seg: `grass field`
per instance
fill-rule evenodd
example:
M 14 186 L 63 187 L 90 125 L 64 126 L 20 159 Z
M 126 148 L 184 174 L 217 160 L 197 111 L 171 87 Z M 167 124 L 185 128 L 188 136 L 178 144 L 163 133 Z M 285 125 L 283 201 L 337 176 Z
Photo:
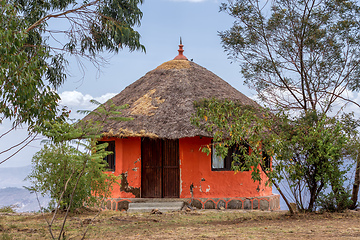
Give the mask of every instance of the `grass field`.
M 231 210 L 220 211 L 216 210 L 200 210 L 188 212 L 183 211 L 159 214 L 141 213 L 129 214 L 125 212 L 103 211 L 92 221 L 97 212 L 87 210 L 83 212 L 70 215 L 66 224 L 65 231 L 65 239 L 81 239 L 85 230 L 88 229 L 85 239 L 360 239 L 360 212 L 350 211 L 343 213 L 323 213 L 301 214 L 290 216 L 284 211 L 274 212 Z M 22 214 L 0 213 L 0 240 L 9 239 L 50 239 L 51 237 L 44 217 L 51 219 L 51 213 L 44 214 Z M 63 214 L 57 217 L 53 227 L 54 235 L 58 234 Z

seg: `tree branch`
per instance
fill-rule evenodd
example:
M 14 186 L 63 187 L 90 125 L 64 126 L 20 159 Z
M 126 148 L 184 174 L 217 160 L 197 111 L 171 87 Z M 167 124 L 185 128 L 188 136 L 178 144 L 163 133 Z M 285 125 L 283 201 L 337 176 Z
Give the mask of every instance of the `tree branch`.
M 90 2 L 77 8 L 73 9 L 57 14 L 50 14 L 46 16 L 45 16 L 37 21 L 24 31 L 28 32 L 35 28 L 41 24 L 49 19 L 54 18 L 56 18 L 67 15 L 68 14 L 79 11 L 80 10 L 84 9 L 90 6 L 94 5 L 100 1 L 98 0 L 94 0 L 96 1 Z

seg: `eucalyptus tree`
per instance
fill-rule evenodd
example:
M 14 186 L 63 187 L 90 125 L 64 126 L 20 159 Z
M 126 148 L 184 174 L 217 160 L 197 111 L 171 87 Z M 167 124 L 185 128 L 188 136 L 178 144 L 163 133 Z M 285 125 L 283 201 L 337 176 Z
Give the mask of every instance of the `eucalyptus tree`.
M 11 154 L 4 159 L 0 160 L 0 164 L 7 160 L 31 142 L 37 135 L 36 128 L 43 125 L 44 121 L 55 120 L 64 120 L 68 114 L 66 109 L 59 109 L 59 97 L 55 90 L 66 80 L 67 57 L 74 56 L 78 59 L 85 59 L 100 67 L 104 61 L 99 53 L 105 52 L 116 53 L 123 48 L 127 48 L 131 51 L 138 50 L 146 50 L 140 42 L 140 34 L 133 28 L 141 23 L 142 13 L 139 8 L 143 0 L 102 0 L 82 1 L 70 0 L 54 1 L 50 0 L 38 1 L 14 0 L 5 0 L 0 2 L 0 121 L 11 120 L 12 128 L 5 130 L 0 136 L 5 139 L 9 133 L 23 125 L 28 126 L 29 134 L 27 138 L 20 140 L 18 144 L 1 150 L 0 154 Z

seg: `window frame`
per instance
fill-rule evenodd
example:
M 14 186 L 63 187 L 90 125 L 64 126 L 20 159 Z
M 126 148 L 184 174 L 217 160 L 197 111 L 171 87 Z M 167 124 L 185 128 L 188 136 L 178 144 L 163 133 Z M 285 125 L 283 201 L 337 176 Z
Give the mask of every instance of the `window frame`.
M 233 169 L 231 167 L 233 160 L 234 162 L 233 156 L 232 156 L 234 152 L 239 151 L 236 149 L 236 145 L 234 145 L 228 148 L 228 152 L 227 156 L 223 159 L 222 159 L 223 163 L 222 165 L 225 167 L 221 168 L 218 168 L 214 167 L 214 153 L 215 155 L 217 160 L 220 159 L 221 159 L 221 156 L 216 156 L 216 152 L 215 145 L 212 140 L 211 145 L 211 171 L 233 171 Z M 244 143 L 241 144 L 246 147 L 247 147 L 247 153 L 245 154 L 250 154 L 250 146 L 244 142 Z M 238 163 L 241 164 L 245 164 L 243 163 Z
M 98 141 L 97 144 L 101 144 L 108 143 L 108 145 L 105 149 L 105 151 L 109 151 L 113 153 L 108 155 L 102 159 L 108 163 L 108 167 L 107 167 L 106 171 L 110 171 L 114 172 L 116 168 L 115 148 L 115 141 L 113 140 L 111 141 Z

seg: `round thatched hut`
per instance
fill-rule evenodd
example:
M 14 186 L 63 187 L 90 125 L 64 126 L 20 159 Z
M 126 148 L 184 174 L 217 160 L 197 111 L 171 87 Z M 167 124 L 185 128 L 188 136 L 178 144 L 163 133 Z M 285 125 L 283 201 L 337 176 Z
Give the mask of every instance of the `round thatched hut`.
M 106 207 L 119 210 L 127 208 L 129 202 L 144 201 L 144 198 L 176 198 L 188 201 L 192 200 L 193 205 L 199 208 L 216 208 L 257 209 L 270 210 L 279 208 L 279 195 L 272 195 L 272 189 L 264 185 L 265 181 L 255 183 L 251 178 L 251 172 L 234 173 L 225 159 L 220 162 L 215 162 L 215 157 L 198 151 L 202 146 L 210 144 L 212 139 L 208 133 L 198 129 L 190 123 L 190 118 L 194 111 L 194 101 L 206 98 L 212 98 L 237 100 L 246 105 L 258 106 L 256 103 L 235 89 L 226 82 L 208 70 L 186 59 L 182 52 L 183 45 L 180 44 L 179 54 L 175 59 L 162 64 L 126 88 L 112 99 L 115 105 L 129 104 L 129 108 L 124 110 L 122 116 L 134 118 L 130 121 L 109 121 L 104 125 L 102 141 L 110 142 L 108 149 L 115 153 L 107 157 L 110 168 L 110 173 L 121 176 L 121 187 L 115 186 L 111 198 Z

